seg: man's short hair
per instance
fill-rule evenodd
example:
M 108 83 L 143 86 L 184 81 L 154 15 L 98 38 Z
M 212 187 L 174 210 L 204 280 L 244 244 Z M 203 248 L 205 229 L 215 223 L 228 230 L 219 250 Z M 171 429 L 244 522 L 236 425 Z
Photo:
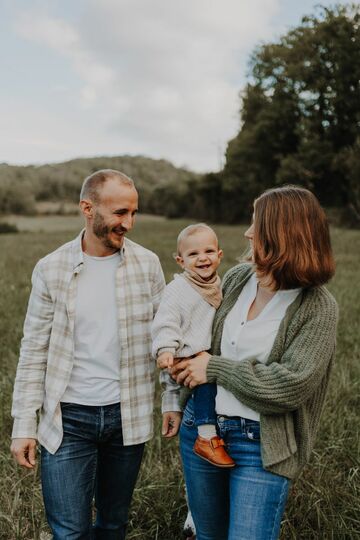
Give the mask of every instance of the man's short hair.
M 136 188 L 135 187 L 133 180 L 123 173 L 119 171 L 112 169 L 103 169 L 94 172 L 85 179 L 82 185 L 80 196 L 80 201 L 85 199 L 89 199 L 93 202 L 98 203 L 100 199 L 99 194 L 106 181 L 110 179 L 117 179 L 121 183 L 130 187 Z
M 183 240 L 188 237 L 196 233 L 201 230 L 208 230 L 212 232 L 216 237 L 217 239 L 217 236 L 215 232 L 210 226 L 205 223 L 195 223 L 197 224 L 193 224 L 189 225 L 182 230 L 180 232 L 177 238 L 177 254 L 180 255 L 180 245 Z

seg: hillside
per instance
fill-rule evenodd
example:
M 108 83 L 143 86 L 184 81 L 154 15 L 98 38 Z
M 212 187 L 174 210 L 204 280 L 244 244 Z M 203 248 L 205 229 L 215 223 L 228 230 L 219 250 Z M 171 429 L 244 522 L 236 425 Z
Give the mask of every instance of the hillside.
M 0 165 L 0 214 L 7 214 L 11 213 L 28 214 L 35 213 L 37 201 L 64 201 L 77 202 L 81 185 L 84 178 L 96 170 L 104 168 L 111 168 L 119 170 L 133 178 L 140 193 L 141 207 L 143 211 L 161 213 L 161 194 L 169 188 L 176 191 L 197 180 L 199 175 L 181 168 L 177 168 L 165 160 L 157 160 L 141 156 L 126 156 L 73 159 L 67 162 L 37 166 L 14 166 L 4 163 Z

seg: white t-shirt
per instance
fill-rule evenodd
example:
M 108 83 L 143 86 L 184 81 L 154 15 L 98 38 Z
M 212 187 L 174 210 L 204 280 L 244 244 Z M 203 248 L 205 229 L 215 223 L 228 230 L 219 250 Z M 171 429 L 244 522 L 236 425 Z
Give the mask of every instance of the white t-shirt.
M 242 289 L 237 301 L 225 319 L 221 343 L 221 356 L 234 361 L 241 361 L 254 357 L 259 361 L 265 363 L 270 353 L 281 322 L 289 305 L 295 300 L 301 289 L 294 289 L 277 291 L 261 312 L 255 319 L 247 321 L 248 312 L 256 296 L 258 281 L 254 273 Z M 231 416 L 237 416 L 258 421 L 260 417 L 259 413 L 253 410 L 242 403 L 229 391 L 218 384 L 217 390 L 216 405 L 217 414 Z
M 74 363 L 69 383 L 61 401 L 87 405 L 107 405 L 120 401 L 120 351 L 119 347 L 115 280 L 116 272 L 122 257 L 119 251 L 108 257 L 95 257 L 84 254 L 84 265 L 78 276 L 74 332 Z

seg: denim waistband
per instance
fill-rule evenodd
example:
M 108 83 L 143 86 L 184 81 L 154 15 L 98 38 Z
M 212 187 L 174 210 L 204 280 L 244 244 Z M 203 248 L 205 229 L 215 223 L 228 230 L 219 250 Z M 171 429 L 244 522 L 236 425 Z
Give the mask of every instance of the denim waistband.
M 119 409 L 120 411 L 120 402 L 117 402 L 104 405 L 90 405 L 82 404 L 71 402 L 62 402 L 61 400 L 60 405 L 61 409 L 70 408 L 75 408 L 81 411 L 96 412 L 100 411 L 101 410 L 108 411 L 106 410 Z
M 244 428 L 251 425 L 252 426 L 256 425 L 259 426 L 259 421 L 245 418 L 238 416 L 230 416 L 219 414 L 221 415 L 217 415 L 217 420 L 219 425 L 225 425 L 223 424 L 234 426 L 239 426 L 240 428 Z

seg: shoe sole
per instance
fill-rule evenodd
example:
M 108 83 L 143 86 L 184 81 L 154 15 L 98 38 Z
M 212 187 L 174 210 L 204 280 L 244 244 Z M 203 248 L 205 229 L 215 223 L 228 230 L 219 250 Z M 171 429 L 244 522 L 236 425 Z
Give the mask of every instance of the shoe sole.
M 237 465 L 235 464 L 236 463 L 227 465 L 225 464 L 218 464 L 211 461 L 205 457 L 200 454 L 199 454 L 194 450 L 193 449 L 194 454 L 206 461 L 214 466 L 221 468 L 233 468 Z

